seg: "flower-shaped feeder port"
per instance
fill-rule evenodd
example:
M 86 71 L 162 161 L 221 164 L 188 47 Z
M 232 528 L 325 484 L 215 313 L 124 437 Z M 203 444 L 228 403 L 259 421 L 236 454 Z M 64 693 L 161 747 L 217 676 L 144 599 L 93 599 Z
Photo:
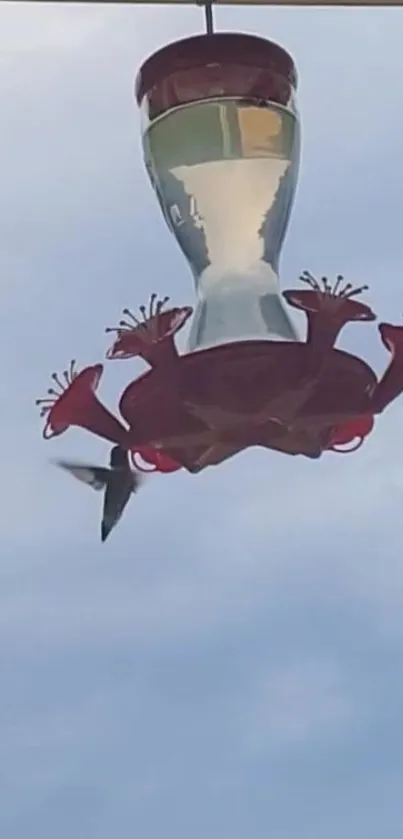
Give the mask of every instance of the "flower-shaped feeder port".
M 282 294 L 290 305 L 305 312 L 308 320 L 307 342 L 311 347 L 313 352 L 321 353 L 321 357 L 333 347 L 340 331 L 348 322 L 368 322 L 373 321 L 377 318 L 368 305 L 353 299 L 369 288 L 367 286 L 353 287 L 351 283 L 344 284 L 344 278 L 339 274 L 333 286 L 329 282 L 325 276 L 319 281 L 306 270 L 299 279 L 309 286 L 309 290 L 286 290 Z
M 382 378 L 373 393 L 374 413 L 381 413 L 387 405 L 403 392 L 403 326 L 381 323 L 378 328 L 384 345 L 391 354 L 391 360 Z
M 36 399 L 36 404 L 41 407 L 40 415 L 47 418 L 43 432 L 44 439 L 50 439 L 63 433 L 71 426 L 78 426 L 84 428 L 101 437 L 126 448 L 130 448 L 130 437 L 123 426 L 101 403 L 95 395 L 103 370 L 103 364 L 85 367 L 80 373 L 75 370 L 75 361 L 72 361 L 69 368 L 60 375 L 53 373 L 51 377 L 55 386 L 49 389 L 47 398 Z
M 108 360 L 127 359 L 139 356 L 148 362 L 152 367 L 165 366 L 177 360 L 177 353 L 173 338 L 176 333 L 181 329 L 193 312 L 192 307 L 173 308 L 163 311 L 165 305 L 169 301 L 168 297 L 158 300 L 155 292 L 151 297 L 148 312 L 145 306 L 140 306 L 141 319 L 137 317 L 128 309 L 122 310 L 126 320 L 121 320 L 118 327 L 105 329 L 107 333 L 113 332 L 117 334 L 115 342 L 106 355 Z

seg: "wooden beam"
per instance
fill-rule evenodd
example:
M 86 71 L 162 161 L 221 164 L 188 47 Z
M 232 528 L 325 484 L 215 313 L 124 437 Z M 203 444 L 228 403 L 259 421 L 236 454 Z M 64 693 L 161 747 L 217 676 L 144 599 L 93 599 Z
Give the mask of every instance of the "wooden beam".
M 345 7 L 396 7 L 403 6 L 403 0 L 328 0 L 324 2 L 320 0 L 215 0 L 215 5 L 252 6 L 269 6 L 318 7 L 322 8 Z M 111 0 L 0 0 L 0 6 L 20 2 L 32 5 L 41 5 L 45 3 L 79 5 L 92 4 L 105 5 L 103 4 L 120 5 L 194 5 L 203 6 L 203 3 L 199 3 L 194 0 L 145 0 Z

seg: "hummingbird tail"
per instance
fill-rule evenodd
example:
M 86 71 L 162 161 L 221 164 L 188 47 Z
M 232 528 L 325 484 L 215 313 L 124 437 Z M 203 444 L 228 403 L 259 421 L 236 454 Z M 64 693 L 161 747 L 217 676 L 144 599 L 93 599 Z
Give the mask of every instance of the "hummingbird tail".
M 102 521 L 101 526 L 101 539 L 102 543 L 104 543 L 108 537 L 113 527 L 113 523 Z

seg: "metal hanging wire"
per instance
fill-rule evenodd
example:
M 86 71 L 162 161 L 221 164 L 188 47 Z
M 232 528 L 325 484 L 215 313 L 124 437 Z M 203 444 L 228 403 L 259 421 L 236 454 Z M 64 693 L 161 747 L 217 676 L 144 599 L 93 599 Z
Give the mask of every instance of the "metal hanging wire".
M 196 5 L 204 7 L 205 17 L 206 35 L 214 35 L 213 5 L 213 0 L 196 0 Z
M 212 4 L 212 0 L 206 0 L 204 4 L 205 11 L 205 15 L 206 31 L 207 35 L 212 35 L 214 31 L 213 13 Z

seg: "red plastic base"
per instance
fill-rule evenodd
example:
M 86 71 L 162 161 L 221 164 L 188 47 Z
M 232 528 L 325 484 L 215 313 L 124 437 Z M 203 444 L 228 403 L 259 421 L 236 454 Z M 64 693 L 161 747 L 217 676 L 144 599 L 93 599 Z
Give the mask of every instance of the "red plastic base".
M 290 454 L 318 458 L 324 451 L 345 440 L 342 432 L 344 425 L 352 430 L 346 435 L 349 441 L 354 435 L 354 427 L 371 429 L 373 423 L 370 394 L 378 381 L 369 366 L 357 357 L 336 349 L 330 351 L 320 372 L 312 373 L 312 354 L 308 344 L 260 341 L 228 344 L 178 357 L 169 370 L 152 369 L 128 386 L 120 400 L 120 412 L 130 427 L 134 448 L 153 447 L 192 472 L 220 462 L 249 446 L 261 446 Z

